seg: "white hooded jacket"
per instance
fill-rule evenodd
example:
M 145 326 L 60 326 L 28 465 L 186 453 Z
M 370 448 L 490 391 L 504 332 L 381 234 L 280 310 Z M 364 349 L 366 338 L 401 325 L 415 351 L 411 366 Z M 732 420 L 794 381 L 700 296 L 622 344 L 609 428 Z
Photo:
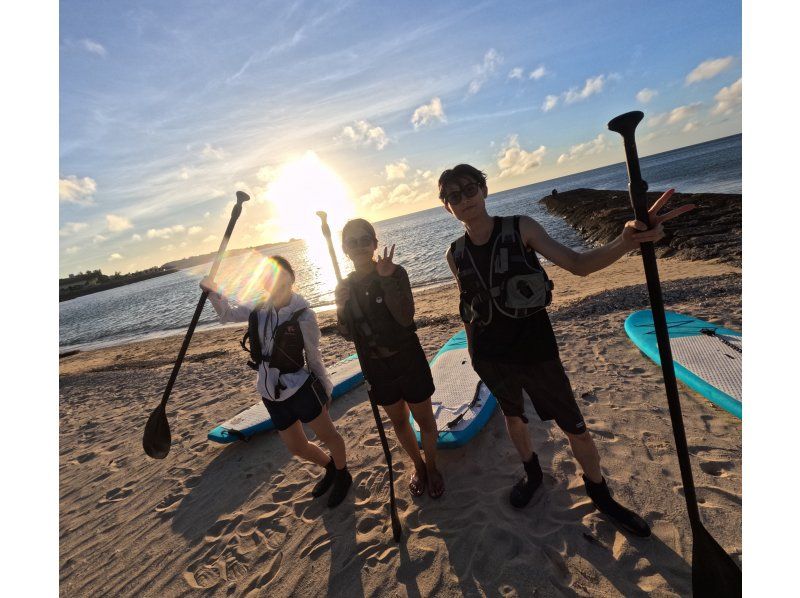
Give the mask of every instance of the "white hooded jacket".
M 292 293 L 289 304 L 277 310 L 268 305 L 258 311 L 258 330 L 263 355 L 272 354 L 275 328 L 290 319 L 297 310 L 307 308 L 299 317 L 297 321 L 302 333 L 306 360 L 306 365 L 296 372 L 280 374 L 276 368 L 271 368 L 266 360 L 261 363 L 258 370 L 257 389 L 261 396 L 270 400 L 284 401 L 292 396 L 306 382 L 311 372 L 318 378 L 330 399 L 333 387 L 323 362 L 319 347 L 321 335 L 315 313 L 309 307 L 309 303 L 300 295 Z M 253 307 L 248 305 L 238 305 L 228 301 L 224 296 L 211 292 L 209 298 L 221 322 L 247 322 Z M 282 388 L 276 399 L 276 387 L 280 381 Z

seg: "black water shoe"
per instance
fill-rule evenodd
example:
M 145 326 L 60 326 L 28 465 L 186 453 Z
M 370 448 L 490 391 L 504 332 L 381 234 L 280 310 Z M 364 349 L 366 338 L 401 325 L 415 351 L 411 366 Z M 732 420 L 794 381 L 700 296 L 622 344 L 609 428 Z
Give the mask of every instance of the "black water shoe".
M 543 475 L 537 456 L 534 452 L 529 462 L 523 462 L 527 476 L 515 484 L 510 493 L 510 504 L 516 508 L 523 508 L 529 503 L 538 487 L 542 484 Z
M 332 490 L 328 500 L 328 507 L 334 507 L 340 504 L 344 499 L 352 483 L 352 478 L 346 466 L 342 469 L 336 469 Z
M 612 519 L 613 522 L 623 529 L 639 537 L 648 537 L 652 534 L 650 528 L 646 521 L 641 517 L 617 502 L 612 498 L 605 479 L 600 483 L 593 482 L 583 475 L 586 491 L 597 509 Z
M 325 467 L 325 475 L 317 483 L 312 490 L 311 495 L 316 498 L 323 495 L 330 488 L 334 481 L 336 471 L 333 459 L 332 457 L 329 462 Z

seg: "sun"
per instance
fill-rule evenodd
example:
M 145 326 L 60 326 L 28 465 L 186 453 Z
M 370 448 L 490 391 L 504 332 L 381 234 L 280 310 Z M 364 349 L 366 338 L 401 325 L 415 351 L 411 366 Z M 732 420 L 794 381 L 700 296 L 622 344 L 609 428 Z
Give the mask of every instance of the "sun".
M 312 151 L 308 151 L 299 159 L 285 165 L 267 190 L 266 197 L 274 206 L 277 227 L 289 237 L 305 239 L 309 243 L 315 242 L 320 236 L 320 222 L 315 213 L 321 210 L 327 212 L 332 231 L 339 231 L 347 220 L 355 215 L 355 208 L 351 193 L 344 181 Z

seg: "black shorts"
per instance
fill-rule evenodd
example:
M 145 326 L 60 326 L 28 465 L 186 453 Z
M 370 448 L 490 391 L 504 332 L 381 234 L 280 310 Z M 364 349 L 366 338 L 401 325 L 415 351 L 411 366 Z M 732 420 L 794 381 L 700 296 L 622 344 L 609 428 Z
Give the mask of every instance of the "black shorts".
M 292 396 L 285 400 L 275 401 L 262 397 L 263 402 L 267 409 L 274 425 L 280 431 L 286 430 L 297 421 L 307 423 L 317 418 L 322 412 L 323 406 L 327 403 L 328 398 L 321 383 L 317 379 L 310 376 L 307 380 Z
M 560 359 L 522 364 L 507 364 L 494 362 L 474 361 L 472 366 L 497 400 L 505 417 L 520 417 L 527 423 L 524 411 L 523 388 L 529 396 L 536 412 L 542 421 L 554 420 L 561 429 L 572 434 L 580 434 L 587 430 L 583 417 L 577 404 L 568 378 Z
M 423 402 L 432 396 L 435 390 L 432 376 L 426 356 L 418 340 L 390 357 L 378 359 L 369 359 L 365 370 L 370 388 L 369 392 L 376 404 L 383 406 L 389 406 L 401 400 L 414 404 Z

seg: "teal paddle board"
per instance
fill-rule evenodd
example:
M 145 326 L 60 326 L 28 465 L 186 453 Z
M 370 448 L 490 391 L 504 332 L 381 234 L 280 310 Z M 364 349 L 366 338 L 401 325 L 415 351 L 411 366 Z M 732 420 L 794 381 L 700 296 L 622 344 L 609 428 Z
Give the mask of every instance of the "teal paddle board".
M 715 404 L 741 419 L 742 415 L 742 336 L 739 332 L 683 314 L 666 311 L 666 318 L 676 378 Z M 649 358 L 660 365 L 660 359 L 651 310 L 633 312 L 625 321 L 625 331 L 633 343 Z
M 215 442 L 225 444 L 249 439 L 252 435 L 274 429 L 274 425 L 263 402 L 259 401 L 213 429 L 208 434 L 208 439 Z M 333 384 L 332 399 L 338 398 L 364 381 L 357 355 L 353 354 L 328 369 L 331 380 Z
M 436 447 L 443 448 L 456 448 L 469 442 L 487 423 L 496 407 L 496 399 L 482 382 L 472 367 L 465 332 L 461 330 L 446 342 L 431 361 L 431 371 L 436 389 L 431 401 L 439 433 Z M 410 421 L 418 442 L 421 447 L 421 439 L 419 427 L 411 414 Z

